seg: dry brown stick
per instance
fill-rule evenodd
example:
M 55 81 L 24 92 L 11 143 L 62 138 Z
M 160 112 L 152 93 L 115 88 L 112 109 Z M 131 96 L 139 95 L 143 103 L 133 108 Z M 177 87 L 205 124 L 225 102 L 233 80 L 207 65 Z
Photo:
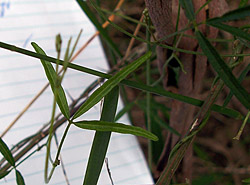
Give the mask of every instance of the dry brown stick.
M 22 151 L 17 152 L 19 151 L 16 150 L 17 155 L 14 155 L 14 160 L 17 161 L 21 158 L 36 145 L 45 138 L 49 133 L 50 128 L 49 124 L 47 124 L 41 128 L 35 135 L 34 133 L 34 137 L 31 138 L 24 142 L 26 143 L 21 146 L 24 148 L 17 148 Z M 70 115 L 72 116 L 84 102 L 84 101 L 77 105 L 80 100 L 88 96 L 89 92 L 96 88 L 96 84 L 92 84 L 81 96 L 71 103 L 70 108 L 71 106 Z M 61 125 L 67 121 L 68 120 L 64 117 L 60 118 L 62 119 L 59 119 L 54 123 L 53 128 L 53 132 L 55 132 Z M 7 163 L 0 169 L 0 173 L 1 172 L 8 170 L 11 166 Z M 3 158 L 0 162 L 0 166 L 2 166 L 6 160 Z M 57 116 L 58 118 L 61 116 Z
M 25 107 L 17 116 L 8 126 L 3 132 L 0 136 L 2 138 L 14 125 L 23 115 L 31 106 L 43 93 L 47 88 L 49 85 L 49 83 L 47 83 L 38 93 Z M 99 35 L 101 33 L 98 31 L 97 30 L 88 41 L 77 51 L 70 61 L 71 62 L 87 47 L 95 37 Z M 115 9 L 116 12 L 119 8 L 120 8 L 124 1 L 125 0 L 120 0 L 117 5 Z M 104 28 L 106 28 L 109 24 L 109 22 L 107 21 L 101 26 Z M 110 21 L 113 21 L 115 16 L 116 15 L 111 15 L 109 18 Z M 63 69 L 58 73 L 60 74 L 63 70 Z
M 131 50 L 135 41 L 135 39 L 133 36 L 130 40 L 129 44 L 126 50 L 124 57 L 114 66 L 113 65 L 113 70 L 112 68 L 111 73 L 115 71 L 115 70 L 119 70 L 119 67 L 121 67 L 128 57 L 131 52 Z M 134 36 L 138 36 L 137 35 L 141 27 L 141 24 L 138 23 L 135 30 L 133 34 Z M 140 22 L 142 22 L 144 17 L 143 13 L 140 19 Z
M 21 145 L 21 147 L 17 147 L 15 153 L 17 153 L 14 158 L 15 158 L 15 161 L 19 160 L 22 157 L 30 150 L 41 141 L 48 135 L 48 128 L 45 128 L 49 125 L 47 124 L 41 128 L 31 139 L 27 139 L 24 144 Z M 73 101 L 70 107 L 72 107 L 72 114 L 77 110 L 80 105 L 79 105 L 76 107 L 74 107 L 81 98 L 86 97 L 87 97 L 89 92 L 93 90 L 99 83 L 99 81 L 96 81 L 98 82 L 92 84 L 82 95 L 82 96 L 77 99 L 78 100 Z M 54 125 L 54 131 L 58 128 L 66 121 L 68 121 L 64 118 L 58 119 L 60 116 L 61 115 L 57 116 L 57 120 Z M 1 171 L 7 170 L 11 167 L 7 164 L 2 167 Z M 130 50 L 128 46 L 127 52 L 129 55 L 132 45 L 133 44 L 130 44 Z M 137 28 L 135 32 L 134 31 L 134 35 L 138 35 L 137 34 L 139 30 L 138 25 Z M 0 160 L 0 166 L 3 165 L 4 161 L 3 159 L 1 162 Z M 130 43 L 135 42 L 131 39 Z M 23 149 L 21 150 L 21 149 L 23 146 Z M 18 151 L 20 152 L 17 151 L 20 150 L 22 151 Z M 112 68 L 111 71 L 113 70 Z
M 17 116 L 8 126 L 3 132 L 0 137 L 2 138 L 14 125 L 23 115 L 40 96 L 47 88 L 49 85 L 49 83 L 47 83 L 39 92 L 26 106 Z
M 135 40 L 135 39 L 136 38 L 132 37 L 129 44 L 124 57 L 123 60 L 126 60 L 130 53 Z M 133 34 L 135 37 L 137 35 L 141 27 L 141 24 L 138 23 L 135 30 Z M 140 22 L 142 22 L 144 17 L 143 13 L 140 19 Z

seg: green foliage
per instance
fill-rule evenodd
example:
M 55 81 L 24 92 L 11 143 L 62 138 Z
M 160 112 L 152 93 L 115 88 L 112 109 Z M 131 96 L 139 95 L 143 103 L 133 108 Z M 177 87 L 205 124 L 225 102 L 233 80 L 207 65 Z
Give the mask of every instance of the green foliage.
M 15 166 L 15 161 L 8 147 L 2 139 L 0 137 L 0 151 L 1 153 L 8 162 L 13 166 Z
M 250 97 L 248 93 L 246 91 L 240 84 L 239 82 L 232 73 L 230 69 L 221 58 L 219 54 L 218 54 L 216 50 L 210 43 L 203 35 L 200 31 L 196 31 L 196 36 L 203 51 L 206 55 L 210 63 L 213 67 L 220 77 L 224 82 L 231 90 L 241 103 L 248 109 L 250 109 Z
M 242 182 L 249 184 L 250 182 L 250 178 L 242 180 Z
M 80 116 L 86 112 L 91 108 L 97 103 L 106 95 L 117 85 L 124 79 L 132 72 L 136 69 L 142 64 L 151 56 L 151 52 L 149 52 L 147 53 L 132 63 L 128 65 L 125 67 L 115 75 L 108 80 L 91 95 L 87 100 L 79 109 L 74 115 L 73 118 L 74 119 Z
M 41 59 L 41 62 L 43 66 L 47 77 L 50 83 L 51 87 L 52 90 L 56 98 L 56 100 L 61 111 L 64 116 L 65 116 L 68 120 L 70 116 L 69 109 L 65 93 L 61 85 L 60 83 L 59 85 L 59 79 L 51 63 L 45 60 Z M 35 43 L 33 41 L 32 45 L 38 54 L 46 55 L 44 51 Z
M 16 181 L 18 185 L 25 185 L 24 179 L 20 172 L 17 170 L 15 170 L 16 174 Z
M 221 23 L 221 22 L 237 20 L 245 18 L 249 16 L 250 16 L 250 5 L 249 5 L 247 6 L 246 6 L 239 8 L 235 10 L 230 11 L 226 13 L 222 16 L 221 17 L 217 17 L 207 20 L 207 23 L 212 22 Z
M 1 153 L 4 157 L 9 163 L 13 168 L 11 169 L 15 169 L 16 175 L 16 181 L 18 185 L 25 185 L 24 180 L 21 174 L 16 168 L 15 160 L 14 159 L 11 152 L 8 147 L 5 143 L 1 138 L 0 136 L 0 151 Z M 12 170 L 7 170 L 5 171 L 0 171 L 0 179 L 1 179 L 8 175 L 11 171 Z
M 230 33 L 235 36 L 239 37 L 243 39 L 247 39 L 245 40 L 250 41 L 250 34 L 247 33 L 238 28 L 234 27 L 224 24 L 223 24 L 219 22 L 207 22 L 208 25 L 218 28 L 222 30 Z
M 248 66 L 243 70 L 238 79 L 239 82 L 242 82 L 244 78 L 245 78 L 247 74 L 250 70 L 250 64 L 248 64 Z M 233 94 L 230 90 L 230 92 L 226 98 L 223 105 L 225 108 L 226 106 L 230 101 L 233 95 Z
M 3 171 L 5 172 L 0 172 L 0 179 L 1 179 L 8 175 L 11 171 Z
M 111 131 L 96 131 L 92 146 L 91 152 L 89 158 L 85 176 L 84 179 L 84 185 L 93 185 L 97 184 L 99 176 L 101 171 L 108 147 L 109 142 L 111 134 Z M 116 86 L 105 96 L 100 121 L 108 121 L 113 122 L 114 120 L 117 107 L 118 100 L 119 94 L 119 86 Z
M 123 57 L 117 46 L 99 22 L 95 13 L 89 5 L 89 2 L 97 12 L 101 19 L 108 21 L 116 29 L 130 37 L 147 44 L 147 52 L 143 55 L 120 70 L 114 75 L 107 74 L 78 65 L 69 63 L 75 49 L 77 41 L 70 52 L 70 47 L 71 39 L 69 40 L 64 59 L 64 61 L 49 56 L 35 43 L 31 43 L 37 53 L 28 50 L 4 43 L 0 41 L 0 47 L 39 59 L 43 66 L 54 96 L 54 106 L 52 110 L 51 127 L 47 144 L 47 152 L 45 170 L 45 181 L 48 182 L 52 175 L 56 166 L 59 164 L 59 156 L 64 141 L 71 125 L 77 126 L 82 129 L 95 130 L 95 136 L 93 141 L 83 184 L 88 185 L 93 185 L 97 184 L 106 154 L 112 132 L 124 134 L 132 134 L 136 136 L 141 136 L 151 140 L 148 144 L 149 165 L 152 170 L 152 163 L 157 164 L 162 153 L 164 145 L 164 137 L 162 130 L 168 131 L 178 136 L 182 135 L 168 124 L 170 108 L 165 105 L 155 101 L 155 96 L 159 95 L 163 98 L 168 98 L 173 99 L 199 107 L 199 111 L 195 117 L 191 127 L 184 137 L 179 140 L 172 150 L 169 156 L 168 162 L 156 185 L 166 184 L 170 183 L 189 146 L 193 143 L 194 139 L 199 132 L 209 120 L 211 110 L 236 119 L 243 119 L 244 117 L 240 112 L 226 107 L 233 95 L 244 105 L 246 109 L 250 110 L 250 97 L 248 93 L 241 83 L 246 76 L 250 69 L 250 64 L 244 69 L 238 79 L 235 76 L 232 72 L 233 67 L 242 61 L 243 57 L 248 55 L 241 52 L 236 52 L 231 55 L 221 55 L 205 36 L 199 29 L 198 25 L 204 24 L 232 34 L 245 47 L 249 47 L 250 36 L 248 32 L 248 27 L 244 26 L 240 28 L 228 25 L 227 22 L 244 19 L 250 16 L 250 7 L 245 0 L 241 0 L 239 8 L 226 13 L 220 17 L 209 19 L 201 23 L 196 23 L 195 16 L 211 1 L 208 1 L 195 13 L 192 0 L 180 0 L 179 3 L 185 11 L 185 14 L 189 21 L 187 26 L 181 30 L 178 30 L 180 14 L 180 6 L 178 9 L 178 18 L 175 32 L 166 38 L 174 37 L 174 46 L 170 46 L 156 40 L 153 33 L 154 27 L 148 19 L 147 25 L 124 15 L 122 17 L 147 27 L 145 39 L 129 32 L 108 19 L 103 12 L 109 12 L 100 8 L 100 1 L 95 2 L 89 1 L 76 0 L 83 11 L 93 23 L 109 47 L 110 52 L 115 54 L 114 61 Z M 152 85 L 152 68 L 151 63 L 154 59 L 156 46 L 160 46 L 168 49 L 172 51 L 171 55 L 165 63 L 164 68 L 168 66 L 172 59 L 175 59 L 179 66 L 175 68 L 175 73 L 185 72 L 182 62 L 178 57 L 178 52 L 182 52 L 195 55 L 205 55 L 212 67 L 218 75 L 211 89 L 210 94 L 205 101 L 167 91 L 159 85 L 163 80 L 164 74 Z M 107 81 L 93 92 L 85 102 L 75 113 L 70 119 L 70 111 L 65 93 L 61 85 L 63 76 L 67 68 L 90 74 L 107 79 Z M 50 152 L 50 144 L 53 133 L 53 128 L 55 108 L 56 102 L 62 113 L 69 122 L 63 135 L 56 155 L 56 159 L 52 162 L 52 169 L 48 177 L 48 168 Z M 145 114 L 146 125 L 148 131 L 138 127 L 115 122 L 123 115 L 133 109 L 136 104 Z M 116 115 L 117 104 L 119 95 L 119 85 L 123 85 L 137 89 L 141 91 L 137 99 L 129 103 Z M 178 48 L 178 43 L 183 36 L 185 31 L 191 29 L 195 30 L 195 36 L 190 36 L 197 40 L 202 52 L 191 51 Z M 24 180 L 21 174 L 16 168 L 15 161 L 9 149 L 0 137 L 0 152 L 16 172 L 16 181 L 18 185 L 24 184 Z M 74 121 L 102 100 L 104 97 L 104 103 L 100 120 L 85 121 Z M 210 174 L 207 176 L 202 176 L 194 180 L 192 184 L 209 184 L 215 181 L 220 175 Z M 224 85 L 224 84 L 230 89 L 230 93 L 225 100 L 223 106 L 214 104 Z M 209 156 L 204 154 L 206 153 L 196 146 L 194 148 L 199 158 L 209 161 Z M 141 80 L 139 75 L 133 72 L 146 62 L 146 66 L 143 72 L 144 78 Z M 250 113 L 248 110 L 237 137 L 238 140 L 248 120 Z M 235 63 L 231 63 L 227 64 L 224 60 L 224 56 L 229 57 L 239 57 L 240 59 Z M 58 56 L 60 55 L 61 47 L 60 37 L 58 36 L 57 48 Z M 0 171 L 0 178 L 4 178 L 11 170 Z M 140 82 L 126 79 L 132 73 Z M 64 73 L 60 76 L 58 70 L 59 65 L 63 66 Z M 150 34 L 155 40 L 153 43 L 150 39 Z M 249 179 L 246 179 L 241 182 L 249 183 Z M 57 64 L 55 70 L 51 63 Z M 178 82 L 178 75 L 176 75 L 176 81 Z M 119 12 L 114 13 L 119 17 Z M 140 81 L 146 80 L 146 84 Z M 142 102 L 139 98 L 143 97 Z
M 193 5 L 192 0 L 179 0 L 179 2 L 185 11 L 185 14 L 187 18 L 191 21 L 193 21 L 195 18 L 194 8 Z
M 118 48 L 113 42 L 106 32 L 106 31 L 101 25 L 98 21 L 95 15 L 91 10 L 91 9 L 87 3 L 86 1 L 78 0 L 76 0 L 79 5 L 83 11 L 88 17 L 95 26 L 100 32 L 102 36 L 106 41 L 110 48 L 115 52 L 117 56 L 121 58 L 122 56 L 122 55 L 118 49 Z
M 77 127 L 85 129 L 100 131 L 104 131 L 105 132 L 107 131 L 120 133 L 125 134 L 132 134 L 138 136 L 140 136 L 156 141 L 158 140 L 157 136 L 139 127 L 138 127 L 127 125 L 120 123 L 116 123 L 104 121 L 97 121 L 93 120 L 95 121 L 85 121 L 73 122 Z

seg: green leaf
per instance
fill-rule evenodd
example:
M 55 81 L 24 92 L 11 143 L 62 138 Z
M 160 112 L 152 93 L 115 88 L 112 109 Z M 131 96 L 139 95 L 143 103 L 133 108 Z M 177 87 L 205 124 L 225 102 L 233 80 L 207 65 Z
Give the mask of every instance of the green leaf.
M 198 99 L 196 99 L 167 91 L 166 90 L 162 88 L 149 86 L 142 83 L 140 83 L 128 80 L 123 80 L 122 79 L 121 84 L 134 88 L 144 91 L 148 92 L 162 96 L 178 100 L 179 101 L 201 107 L 204 102 Z M 1 42 L 0 43 L 0 47 L 5 49 L 19 53 L 36 58 L 41 59 L 48 61 L 52 63 L 58 63 L 63 66 L 64 62 L 65 61 L 59 60 L 59 61 L 55 58 L 41 54 L 36 53 L 19 47 Z M 97 76 L 108 79 L 112 77 L 111 75 L 104 73 L 88 68 L 71 63 L 68 63 L 68 68 L 69 68 L 89 74 L 96 76 Z M 215 111 L 233 118 L 238 119 L 243 119 L 243 116 L 237 111 L 217 105 L 213 105 L 211 109 Z M 248 56 L 248 54 L 244 54 L 244 56 Z
M 223 16 L 214 18 L 207 20 L 207 23 L 221 23 L 221 22 L 237 20 L 250 16 L 250 7 L 249 5 L 247 6 L 230 11 L 224 14 Z
M 203 51 L 206 56 L 207 56 L 210 63 L 219 76 L 230 89 L 240 102 L 248 109 L 250 109 L 250 99 L 249 95 L 246 91 L 240 84 L 239 82 L 232 73 L 230 69 L 221 58 L 220 56 L 215 49 L 211 44 L 203 35 L 200 31 L 196 31 L 196 36 L 198 40 L 199 44 Z
M 242 182 L 246 183 L 250 183 L 250 178 L 242 180 Z
M 186 151 L 192 141 L 193 140 L 190 140 L 182 144 L 179 148 L 174 154 L 171 158 L 172 159 L 169 159 L 166 167 L 162 173 L 156 184 L 157 185 L 169 185 L 172 178 L 180 163 L 183 158 Z M 171 152 L 172 154 L 172 151 Z
M 178 131 L 177 131 L 168 124 L 161 119 L 156 113 L 157 113 L 158 109 L 152 110 L 153 112 L 150 113 L 150 116 L 152 120 L 153 120 L 155 124 L 157 124 L 162 127 L 168 130 L 172 133 L 176 135 L 180 136 L 180 132 L 179 134 Z M 146 105 L 145 101 L 138 101 L 138 105 L 146 114 Z M 152 102 L 151 100 L 152 104 L 153 106 L 154 104 L 153 100 Z M 157 103 L 158 107 L 159 109 L 160 107 L 159 103 L 158 105 Z M 151 106 L 152 109 L 155 107 Z
M 136 69 L 143 63 L 151 56 L 151 52 L 147 52 L 147 53 L 135 61 L 125 67 L 120 71 L 108 80 L 91 95 L 86 101 L 78 110 L 73 117 L 73 119 L 74 119 L 80 116 L 86 112 L 96 104 L 106 95 L 117 85 L 132 72 Z
M 223 24 L 219 22 L 207 22 L 207 25 L 209 25 L 225 31 L 230 33 L 235 36 L 245 39 L 248 41 L 250 41 L 250 34 L 245 32 L 242 30 L 238 28 L 234 27 L 224 24 Z
M 248 1 L 249 0 L 241 0 L 239 6 L 239 8 L 244 7 L 247 5 Z
M 84 185 L 96 185 L 101 171 L 106 154 L 111 134 L 111 132 L 110 131 L 104 132 L 100 131 L 96 131 L 95 136 L 93 141 L 90 155 L 84 179 Z M 101 121 L 106 121 L 113 122 L 114 120 L 115 115 L 117 107 L 118 100 L 119 94 L 119 86 L 116 86 L 105 96 L 102 110 Z
M 179 0 L 179 2 L 185 11 L 185 14 L 187 18 L 191 21 L 193 21 L 195 18 L 194 8 L 193 5 L 192 0 Z
M 51 86 L 51 88 L 56 98 L 57 103 L 63 115 L 68 119 L 70 118 L 70 114 L 68 105 L 65 93 L 61 85 L 57 81 L 58 77 L 51 63 L 46 61 L 42 59 L 40 59 L 45 71 L 47 77 Z M 31 43 L 36 52 L 43 55 L 47 55 L 46 54 L 36 43 L 33 42 Z
M 135 136 L 140 136 L 156 141 L 158 140 L 157 136 L 139 127 L 132 126 L 123 124 L 121 123 L 117 123 L 102 121 L 80 121 L 78 122 L 74 122 L 75 125 L 80 128 L 92 130 L 101 131 L 106 131 L 115 132 L 119 133 L 137 135 Z
M 189 132 L 188 135 L 187 135 L 177 143 L 171 151 L 170 155 L 169 156 L 167 164 L 160 177 L 157 181 L 156 185 L 169 185 L 174 174 L 183 158 L 185 153 L 190 145 L 193 141 L 195 137 L 195 136 L 201 129 L 205 125 L 208 120 L 210 116 L 210 115 L 208 112 L 206 116 L 197 130 L 193 132 Z
M 14 167 L 15 167 L 15 161 L 13 157 L 11 152 L 8 147 L 5 143 L 1 138 L 0 136 L 0 151 L 5 159 Z
M 164 144 L 165 142 L 162 135 L 162 128 L 157 124 L 155 119 L 153 118 L 158 117 L 156 111 L 151 110 L 150 113 L 151 124 L 151 132 L 156 135 L 159 139 L 157 142 L 150 141 L 151 143 L 152 148 L 151 149 L 153 161 L 156 165 L 157 164 L 162 152 L 163 148 L 164 148 Z M 145 114 L 146 115 L 146 111 Z M 148 116 L 144 116 L 146 117 Z
M 0 179 L 1 179 L 8 175 L 11 171 L 3 171 L 5 172 L 0 172 Z
M 97 29 L 101 34 L 109 46 L 110 46 L 117 56 L 121 58 L 122 56 L 122 55 L 118 49 L 118 48 L 113 42 L 97 19 L 95 15 L 91 10 L 88 5 L 86 1 L 80 0 L 76 0 L 79 5 L 83 11 L 95 26 Z
M 18 185 L 25 185 L 24 179 L 20 172 L 17 170 L 16 171 L 16 181 Z
M 241 82 L 242 82 L 244 78 L 245 78 L 247 74 L 250 70 L 250 64 L 248 64 L 248 65 L 243 71 L 239 77 L 238 79 L 240 83 Z M 227 105 L 230 101 L 233 95 L 233 94 L 230 90 L 230 92 L 226 98 L 224 102 L 223 107 L 226 107 Z

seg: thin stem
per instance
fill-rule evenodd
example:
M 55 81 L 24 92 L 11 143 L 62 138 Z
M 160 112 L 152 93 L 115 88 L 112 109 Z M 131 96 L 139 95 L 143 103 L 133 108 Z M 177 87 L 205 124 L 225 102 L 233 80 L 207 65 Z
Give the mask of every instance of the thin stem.
M 48 178 L 48 168 L 50 156 L 51 143 L 53 135 L 53 128 L 55 117 L 56 109 L 56 105 L 58 93 L 58 89 L 62 80 L 63 76 L 61 78 L 58 73 L 59 71 L 59 63 L 61 48 L 61 38 L 59 34 L 56 41 L 57 56 L 56 65 L 56 72 L 57 76 L 56 77 L 56 81 L 54 85 L 55 85 L 54 96 L 53 104 L 51 118 L 51 122 L 50 126 L 49 135 L 47 142 L 47 146 L 45 164 L 45 168 L 44 175 L 46 184 L 47 183 L 49 182 L 53 174 L 55 166 L 53 162 L 53 167 Z M 69 48 L 70 40 L 69 42 L 68 46 Z M 66 54 L 67 56 L 67 51 Z
M 241 136 L 245 126 L 250 115 L 250 111 L 249 110 L 243 122 L 243 124 L 242 124 L 238 133 L 233 139 L 239 140 L 240 139 L 240 135 Z
M 179 23 L 180 15 L 180 4 L 179 2 L 178 9 L 177 19 L 176 22 L 175 33 L 178 32 Z M 178 35 L 175 35 L 173 40 L 174 46 L 176 41 L 177 36 Z M 183 31 L 183 33 L 184 33 L 184 32 Z
M 54 164 L 57 160 L 58 161 L 61 150 L 64 142 L 67 134 L 72 123 L 71 121 L 67 126 L 65 130 L 59 145 L 58 148 L 55 160 Z
M 157 85 L 164 77 L 165 75 L 165 70 L 164 70 L 172 59 L 175 58 L 176 58 L 176 59 L 181 67 L 182 70 L 185 74 L 185 71 L 181 62 L 176 55 L 175 52 L 172 52 L 171 56 L 169 57 L 163 66 L 162 71 L 162 73 L 159 79 L 155 81 L 152 85 L 153 86 Z M 175 47 L 179 47 L 178 46 L 180 42 L 182 37 L 183 37 L 184 33 L 183 31 L 177 41 L 175 36 L 174 40 L 175 46 Z M 177 26 L 176 29 L 178 28 Z
M 50 150 L 51 142 L 53 134 L 53 126 L 55 113 L 56 107 L 56 96 L 54 96 L 52 111 L 51 119 L 50 123 L 52 124 L 50 124 L 49 135 L 47 142 L 46 158 L 45 159 L 45 169 L 44 174 L 45 182 L 48 183 L 50 178 L 48 178 L 48 167 L 50 154 Z M 56 90 L 55 88 L 55 92 L 56 94 Z
M 60 155 L 60 163 L 62 167 L 63 175 L 64 173 L 65 180 L 67 184 L 68 185 L 70 185 L 68 177 L 66 171 L 63 160 L 62 159 L 62 155 Z M 56 133 L 54 134 L 55 142 L 58 149 L 58 141 Z
M 22 116 L 31 106 L 40 96 L 46 90 L 49 85 L 49 83 L 47 83 L 40 91 L 28 104 L 17 116 L 4 131 L 0 136 L 1 137 L 3 137 L 13 126 Z M 76 53 L 72 58 L 72 56 L 75 46 L 73 48 L 69 58 L 70 58 L 70 62 L 74 61 L 81 52 L 91 43 L 93 39 L 101 33 L 98 31 L 96 31 L 89 39 Z M 118 10 L 121 6 L 123 4 L 124 0 L 120 0 L 115 9 L 116 10 Z M 102 23 L 102 27 L 105 28 L 109 25 L 109 22 L 107 20 L 103 25 Z M 113 21 L 114 19 L 114 15 L 111 15 L 109 18 L 110 21 Z M 77 39 L 76 43 L 77 43 L 80 37 L 82 30 L 81 30 Z M 63 70 L 62 68 L 59 73 L 60 74 Z M 1 41 L 0 44 L 1 46 Z
M 164 90 L 160 88 L 154 88 L 150 86 L 136 82 L 128 80 L 124 80 L 120 83 L 129 86 L 133 88 L 139 89 L 144 91 L 148 91 L 154 94 L 156 94 L 170 98 L 171 98 L 190 104 L 197 106 L 201 106 L 203 102 L 203 101 L 189 97 L 169 92 Z M 43 59 L 52 63 L 53 63 L 57 62 L 55 58 L 39 54 L 15 46 L 0 42 L 0 47 L 13 51 L 20 53 L 37 58 L 42 59 Z M 73 69 L 90 74 L 104 78 L 108 78 L 107 79 L 111 77 L 111 75 L 104 73 L 91 69 L 71 63 L 69 63 L 68 66 L 69 68 Z M 226 108 L 217 105 L 213 105 L 211 109 L 215 111 L 237 119 L 242 119 L 242 115 L 238 112 L 234 110 Z M 238 54 L 237 56 L 250 56 L 250 54 Z M 63 65 L 63 61 L 59 59 L 59 65 Z M 235 56 L 237 55 L 227 55 L 230 56 Z
M 147 127 L 149 132 L 152 132 L 151 120 L 150 113 L 151 108 L 150 101 L 151 97 L 150 92 L 146 92 L 146 100 L 147 106 L 146 104 L 147 121 Z M 152 152 L 152 141 L 150 140 L 148 140 L 148 162 L 150 170 L 152 171 L 152 157 L 153 159 Z M 146 83 L 149 87 L 150 83 L 150 60 L 149 58 L 146 62 Z M 148 41 L 150 41 L 150 32 L 147 28 L 146 32 L 146 36 Z M 149 43 L 147 46 L 147 50 L 150 51 L 151 49 L 151 47 Z
M 205 6 L 206 6 L 212 1 L 210 0 L 209 0 L 201 6 L 195 13 L 196 16 Z
M 52 176 L 57 165 L 59 165 L 60 161 L 59 163 L 59 158 L 61 150 L 67 134 L 71 125 L 71 123 L 69 123 L 66 128 L 64 132 L 63 136 L 60 142 L 57 152 L 56 157 L 53 164 L 52 168 L 48 177 L 47 176 L 47 172 L 48 172 L 46 169 L 46 175 L 45 173 L 46 177 L 45 181 L 47 184 L 50 180 Z M 47 153 L 46 155 L 46 161 L 47 159 Z M 47 167 L 48 169 L 48 166 Z
M 100 11 L 105 12 L 103 13 L 113 14 L 129 21 L 136 24 L 140 24 L 140 25 L 145 27 L 147 26 L 146 23 L 141 22 L 136 19 L 133 18 L 129 16 L 127 16 L 118 12 L 113 12 L 103 8 L 97 7 Z M 154 26 L 151 25 L 150 27 L 151 29 L 155 29 Z
M 45 146 L 47 145 L 45 144 L 42 145 L 37 148 L 37 149 L 32 152 L 18 163 L 16 166 L 17 167 L 30 157 L 38 151 L 39 151 Z

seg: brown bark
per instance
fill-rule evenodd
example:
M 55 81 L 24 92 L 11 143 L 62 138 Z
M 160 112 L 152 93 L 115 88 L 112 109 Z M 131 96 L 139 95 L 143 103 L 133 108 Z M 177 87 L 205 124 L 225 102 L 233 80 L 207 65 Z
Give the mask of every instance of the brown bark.
M 164 37 L 174 32 L 174 28 L 173 23 L 174 22 L 170 21 L 172 17 L 172 0 L 145 0 L 145 3 L 149 11 L 149 14 L 152 21 L 157 31 L 157 35 L 159 39 Z M 173 39 L 174 38 L 169 38 L 164 41 L 168 44 L 171 44 Z

